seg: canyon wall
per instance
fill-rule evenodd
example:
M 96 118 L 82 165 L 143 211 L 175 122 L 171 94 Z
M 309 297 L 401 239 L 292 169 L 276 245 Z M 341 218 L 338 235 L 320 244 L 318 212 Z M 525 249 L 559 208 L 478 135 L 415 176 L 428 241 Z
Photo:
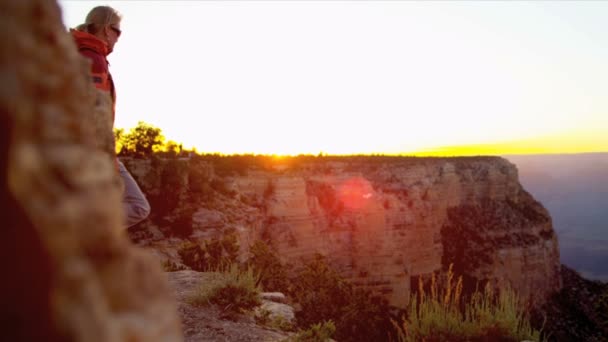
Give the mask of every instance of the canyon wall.
M 386 297 L 393 305 L 404 306 L 419 278 L 427 279 L 433 273 L 453 265 L 456 272 L 465 276 L 468 285 L 475 286 L 476 281 L 491 281 L 499 286 L 510 285 L 522 295 L 539 301 L 560 288 L 558 243 L 547 211 L 520 186 L 515 165 L 499 157 L 439 158 L 332 157 L 298 164 L 278 160 L 268 168 L 253 167 L 239 174 L 220 176 L 207 171 L 205 177 L 221 183 L 226 195 L 212 205 L 189 198 L 188 206 L 194 206 L 192 220 L 194 228 L 190 238 L 209 237 L 230 227 L 239 232 L 242 246 L 249 246 L 254 239 L 264 239 L 274 247 L 284 262 L 297 263 L 308 260 L 317 253 L 327 256 L 331 263 L 349 280 Z M 139 169 L 139 179 L 150 179 L 150 168 L 136 166 L 146 161 L 128 163 L 133 170 Z M 195 183 L 192 172 L 184 172 L 182 184 Z M 194 168 L 212 169 L 212 163 L 199 163 Z
M 456 272 L 482 280 L 490 280 L 513 286 L 524 296 L 549 293 L 558 288 L 559 258 L 557 242 L 547 211 L 522 189 L 518 181 L 516 168 L 505 160 L 497 158 L 457 159 L 418 159 L 368 166 L 364 160 L 357 163 L 329 163 L 323 175 L 311 170 L 301 174 L 269 177 L 276 191 L 268 203 L 267 216 L 275 218 L 265 228 L 283 258 L 290 261 L 318 252 L 329 257 L 348 279 L 388 296 L 391 303 L 402 306 L 406 303 L 413 279 L 431 274 L 454 262 Z M 240 191 L 246 192 L 250 187 L 248 177 L 238 179 Z

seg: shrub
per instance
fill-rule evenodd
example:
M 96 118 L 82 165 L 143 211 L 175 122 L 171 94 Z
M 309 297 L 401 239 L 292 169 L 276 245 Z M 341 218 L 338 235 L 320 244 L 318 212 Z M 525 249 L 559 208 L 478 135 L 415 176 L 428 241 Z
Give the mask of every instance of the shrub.
M 121 153 L 139 156 L 148 156 L 155 152 L 160 150 L 164 143 L 164 137 L 162 134 L 161 129 L 153 126 L 144 122 L 140 121 L 135 128 L 130 129 L 129 133 L 125 134 L 124 130 L 119 132 L 115 132 L 115 137 L 118 138 L 119 145 L 121 146 Z
M 220 239 L 213 239 L 205 240 L 202 245 L 189 242 L 183 245 L 178 251 L 178 253 L 182 259 L 182 262 L 194 270 L 199 271 L 213 271 L 224 268 L 228 265 L 233 264 L 237 260 L 239 250 L 238 239 L 235 234 L 226 234 Z
M 385 341 L 390 340 L 392 330 L 390 314 L 392 310 L 386 299 L 377 296 L 373 296 L 367 291 L 359 289 L 355 289 L 350 296 L 349 304 L 341 310 L 341 315 L 337 321 L 337 327 L 336 336 L 339 341 Z
M 300 304 L 302 310 L 296 311 L 296 317 L 300 326 L 305 327 L 328 320 L 333 320 L 340 317 L 342 309 L 349 305 L 349 284 L 332 269 L 327 263 L 324 257 L 320 255 L 316 255 L 314 259 L 304 266 L 298 273 L 292 283 L 294 285 L 290 294 L 296 302 Z
M 390 308 L 385 301 L 373 296 L 368 292 L 356 289 L 328 265 L 324 257 L 318 255 L 301 270 L 300 270 L 293 281 L 293 289 L 290 294 L 302 309 L 296 312 L 296 318 L 300 326 L 309 327 L 324 321 L 330 321 L 335 322 L 336 333 L 336 339 L 340 341 L 375 341 L 388 340 L 387 332 L 391 330 L 390 315 Z
M 289 292 L 289 284 L 288 273 L 286 267 L 282 265 L 278 257 L 275 252 L 271 250 L 267 244 L 260 240 L 257 240 L 251 247 L 250 251 L 251 255 L 248 261 L 248 263 L 254 270 L 260 274 L 260 283 L 266 291 L 277 291 L 285 293 Z
M 289 321 L 283 317 L 281 316 L 275 316 L 277 317 L 271 319 L 269 324 L 267 325 L 271 328 L 283 331 L 293 331 L 294 329 L 294 324 Z
M 540 340 L 540 332 L 532 329 L 524 310 L 521 302 L 513 290 L 508 287 L 496 293 L 488 282 L 482 292 L 475 291 L 468 302 L 462 299 L 462 276 L 455 280 L 451 264 L 440 286 L 437 277 L 433 274 L 429 290 L 425 290 L 422 279 L 419 279 L 418 295 L 412 294 L 407 314 L 400 325 L 393 320 L 399 341 L 503 341 Z
M 164 260 L 161 265 L 161 266 L 165 272 L 172 272 L 176 271 L 185 270 L 185 267 L 170 260 Z
M 199 286 L 198 290 L 190 299 L 191 303 L 197 305 L 206 305 L 213 304 L 217 305 L 225 312 L 231 314 L 237 314 L 255 307 L 262 303 L 259 297 L 261 290 L 257 284 L 260 277 L 250 268 L 243 270 L 236 263 L 218 271 L 210 281 L 205 281 Z
M 336 327 L 332 321 L 325 321 L 325 322 L 312 325 L 307 329 L 299 332 L 294 336 L 286 340 L 292 342 L 325 342 L 329 340 L 336 331 Z
M 282 316 L 271 317 L 271 313 L 269 310 L 260 308 L 258 312 L 256 312 L 255 318 L 256 324 L 263 326 L 268 327 L 272 329 L 283 331 L 294 331 L 294 325 Z
M 188 242 L 182 246 L 178 249 L 178 253 L 183 263 L 189 267 L 193 270 L 199 271 L 203 271 L 207 269 L 207 266 L 205 260 L 205 251 L 200 245 Z
M 265 290 L 272 291 L 280 291 L 286 294 L 301 308 L 295 313 L 298 326 L 302 328 L 311 328 L 324 322 L 331 321 L 335 331 L 336 339 L 340 341 L 377 341 L 388 340 L 387 332 L 392 331 L 390 316 L 391 309 L 386 301 L 365 291 L 356 288 L 342 277 L 332 268 L 328 264 L 323 256 L 317 255 L 308 263 L 299 269 L 292 271 L 282 264 L 274 252 L 263 241 L 256 241 L 251 248 L 251 255 L 248 264 L 260 274 L 260 282 Z

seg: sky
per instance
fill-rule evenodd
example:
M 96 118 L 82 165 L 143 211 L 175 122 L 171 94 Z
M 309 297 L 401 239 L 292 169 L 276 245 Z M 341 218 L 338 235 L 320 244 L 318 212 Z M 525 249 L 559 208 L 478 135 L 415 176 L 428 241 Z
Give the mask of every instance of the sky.
M 444 154 L 449 155 L 604 152 L 608 150 L 608 2 L 562 1 L 287 1 L 92 1 L 60 0 L 65 27 L 74 27 L 83 22 L 88 11 L 96 5 L 110 5 L 123 14 L 121 37 L 108 59 L 118 93 L 115 126 L 128 129 L 143 121 L 161 128 L 167 139 L 178 141 L 201 152 L 273 154 Z

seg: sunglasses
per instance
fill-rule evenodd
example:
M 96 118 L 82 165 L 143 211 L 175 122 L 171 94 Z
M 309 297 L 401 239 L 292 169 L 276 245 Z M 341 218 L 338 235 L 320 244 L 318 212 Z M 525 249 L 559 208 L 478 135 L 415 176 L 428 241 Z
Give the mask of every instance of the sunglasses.
M 111 29 L 116 33 L 117 37 L 121 37 L 120 36 L 122 32 L 120 29 L 113 26 L 110 26 Z

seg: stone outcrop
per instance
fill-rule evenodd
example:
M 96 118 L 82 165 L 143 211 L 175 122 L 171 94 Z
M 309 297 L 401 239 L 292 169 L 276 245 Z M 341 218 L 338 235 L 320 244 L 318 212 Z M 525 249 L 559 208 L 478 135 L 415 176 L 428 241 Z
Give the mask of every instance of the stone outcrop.
M 317 253 L 327 256 L 332 265 L 351 281 L 386 297 L 393 305 L 404 306 L 419 278 L 427 279 L 432 273 L 444 269 L 453 264 L 456 271 L 464 276 L 467 284 L 474 286 L 477 281 L 491 281 L 499 286 L 511 286 L 524 296 L 540 301 L 560 288 L 558 243 L 547 211 L 525 191 L 519 183 L 516 167 L 504 159 L 496 157 L 454 158 L 415 158 L 346 157 L 342 158 L 320 158 L 307 162 L 278 161 L 272 168 L 252 167 L 243 174 L 220 176 L 209 173 L 205 176 L 209 182 L 222 184 L 222 194 L 213 201 L 199 201 L 192 197 L 177 206 L 191 206 L 193 229 L 190 239 L 220 234 L 229 227 L 240 233 L 241 245 L 249 246 L 253 240 L 261 238 L 270 242 L 284 262 L 295 263 L 308 260 Z M 184 172 L 182 184 L 193 184 L 192 172 Z M 142 172 L 136 175 L 143 181 L 150 175 Z M 241 249 L 244 257 L 248 251 Z
M 9 270 L 2 283 L 1 317 L 4 338 L 14 341 L 178 341 L 182 339 L 176 308 L 158 261 L 142 250 L 132 246 L 125 233 L 121 200 L 121 184 L 112 158 L 113 148 L 109 102 L 106 94 L 97 92 L 90 82 L 88 62 L 79 55 L 71 38 L 62 25 L 59 7 L 54 1 L 40 0 L 0 1 L 0 73 L 2 80 L 0 91 L 0 117 L 2 121 L 2 204 L 6 203 L 8 227 L 2 243 L 3 270 Z
M 417 277 L 425 277 L 454 263 L 456 271 L 477 280 L 489 280 L 501 285 L 510 284 L 523 296 L 538 295 L 542 298 L 559 288 L 559 255 L 557 242 L 547 211 L 520 187 L 515 166 L 500 158 L 416 159 L 369 165 L 364 161 L 330 165 L 325 174 L 305 170 L 301 175 L 286 175 L 271 178 L 276 190 L 268 204 L 267 215 L 277 218 L 266 227 L 281 256 L 287 261 L 293 261 L 317 252 L 327 256 L 350 280 L 387 296 L 394 305 L 404 306 L 407 301 L 412 283 L 416 286 Z
M 174 290 L 174 295 L 179 304 L 179 313 L 182 318 L 185 340 L 191 342 L 237 341 L 241 342 L 256 341 L 285 341 L 291 333 L 273 330 L 257 325 L 252 317 L 241 315 L 232 320 L 222 319 L 222 314 L 220 308 L 213 306 L 198 307 L 191 304 L 191 298 L 201 285 L 212 282 L 213 273 L 198 272 L 187 270 L 168 273 L 171 286 Z M 293 314 L 292 310 L 286 309 L 287 305 L 275 303 L 277 305 L 266 304 L 265 309 L 273 309 L 272 316 Z M 272 303 L 267 300 L 263 303 Z
M 573 270 L 562 264 L 561 271 L 563 286 L 560 291 L 552 295 L 544 305 L 533 311 L 532 320 L 537 326 L 542 326 L 544 331 L 548 333 L 548 342 L 570 341 L 608 341 L 608 283 L 588 280 Z

